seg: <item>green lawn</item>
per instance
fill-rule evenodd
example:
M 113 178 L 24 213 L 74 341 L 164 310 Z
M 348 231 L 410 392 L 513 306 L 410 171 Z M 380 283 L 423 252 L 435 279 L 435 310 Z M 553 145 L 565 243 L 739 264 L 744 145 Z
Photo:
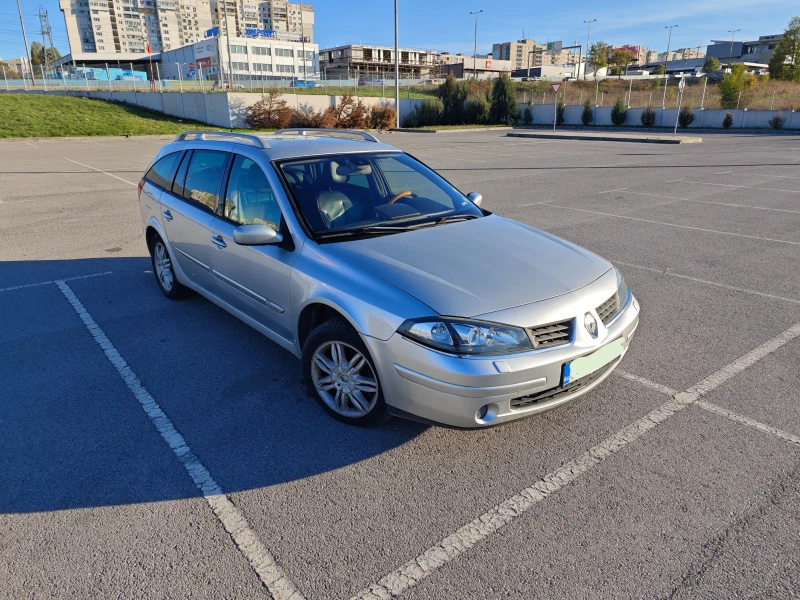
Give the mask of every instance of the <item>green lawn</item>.
M 19 137 L 98 136 L 173 134 L 189 129 L 215 129 L 204 124 L 188 120 L 181 121 L 176 118 L 131 105 L 67 96 L 50 96 L 26 94 L 0 94 L 0 138 Z

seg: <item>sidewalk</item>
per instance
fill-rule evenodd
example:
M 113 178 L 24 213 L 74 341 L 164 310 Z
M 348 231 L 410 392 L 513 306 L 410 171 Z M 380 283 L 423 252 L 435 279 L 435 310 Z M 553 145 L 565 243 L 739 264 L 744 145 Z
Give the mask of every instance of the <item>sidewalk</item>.
M 687 144 L 702 143 L 702 138 L 698 137 L 678 136 L 674 137 L 670 134 L 665 133 L 661 135 L 640 133 L 588 132 L 569 130 L 556 131 L 526 130 L 516 130 L 505 134 L 509 137 L 521 137 L 528 138 L 574 140 L 605 141 L 672 144 Z

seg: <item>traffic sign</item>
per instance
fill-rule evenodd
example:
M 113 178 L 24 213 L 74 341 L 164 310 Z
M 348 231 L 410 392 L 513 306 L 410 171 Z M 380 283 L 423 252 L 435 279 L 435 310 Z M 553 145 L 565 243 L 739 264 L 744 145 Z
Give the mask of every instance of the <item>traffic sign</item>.
M 189 71 L 188 72 L 188 76 L 192 78 L 194 78 L 196 74 L 195 70 L 191 70 Z
M 550 86 L 554 94 L 557 94 L 562 84 L 560 83 L 551 83 Z
M 187 64 L 189 70 L 194 70 L 195 66 L 193 62 L 191 62 Z

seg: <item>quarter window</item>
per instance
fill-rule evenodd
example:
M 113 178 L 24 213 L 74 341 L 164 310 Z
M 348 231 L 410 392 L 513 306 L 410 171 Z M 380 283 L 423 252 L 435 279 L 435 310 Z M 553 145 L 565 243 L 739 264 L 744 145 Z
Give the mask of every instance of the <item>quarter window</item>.
M 206 150 L 196 150 L 193 154 L 187 170 L 183 192 L 183 198 L 196 203 L 213 211 L 216 207 L 216 200 L 223 169 L 227 156 L 225 152 Z
M 237 224 L 261 224 L 270 226 L 276 231 L 280 230 L 281 214 L 276 198 L 263 170 L 253 160 L 236 154 L 233 164 L 225 196 L 224 213 L 225 217 Z
M 169 175 L 176 160 L 180 153 L 175 152 L 167 155 L 158 160 L 145 175 L 145 179 L 151 183 L 163 189 L 168 188 Z

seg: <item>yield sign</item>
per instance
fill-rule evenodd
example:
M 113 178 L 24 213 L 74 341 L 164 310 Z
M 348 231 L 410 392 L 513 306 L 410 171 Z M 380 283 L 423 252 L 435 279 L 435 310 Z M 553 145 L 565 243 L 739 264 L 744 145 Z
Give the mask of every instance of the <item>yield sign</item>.
M 550 86 L 554 94 L 557 94 L 562 84 L 560 83 L 551 83 Z

